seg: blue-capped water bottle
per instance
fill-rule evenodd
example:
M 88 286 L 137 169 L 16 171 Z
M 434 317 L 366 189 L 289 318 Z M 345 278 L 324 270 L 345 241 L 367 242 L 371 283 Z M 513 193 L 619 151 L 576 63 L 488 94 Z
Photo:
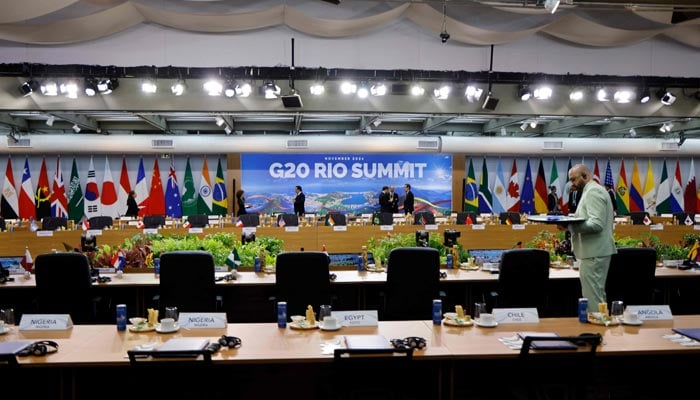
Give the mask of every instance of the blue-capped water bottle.
M 432 318 L 434 326 L 435 325 L 441 325 L 443 316 L 442 315 L 442 300 L 436 299 L 433 302 Z
M 120 331 L 125 331 L 127 326 L 127 308 L 126 304 L 118 304 L 116 307 L 116 320 L 117 330 Z
M 586 298 L 579 298 L 578 303 L 578 316 L 579 322 L 586 323 L 588 322 L 588 299 Z
M 155 258 L 154 261 L 154 273 L 156 278 L 159 278 L 160 272 L 160 258 Z
M 453 257 L 452 253 L 448 253 L 446 256 L 446 268 L 449 269 L 453 269 Z
M 260 257 L 255 257 L 254 260 L 254 272 L 261 272 L 261 261 Z
M 277 303 L 277 323 L 279 328 L 286 328 L 287 322 L 287 302 L 281 301 Z
M 362 255 L 358 255 L 357 258 L 357 269 L 358 271 L 362 271 L 364 268 L 363 257 Z

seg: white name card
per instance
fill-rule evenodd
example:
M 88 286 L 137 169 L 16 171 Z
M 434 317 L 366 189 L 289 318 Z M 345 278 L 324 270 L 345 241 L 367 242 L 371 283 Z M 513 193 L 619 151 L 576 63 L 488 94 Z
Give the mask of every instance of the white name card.
M 624 223 L 628 222 L 628 219 L 625 217 L 615 217 L 614 220 L 615 223 Z
M 347 226 L 345 225 L 339 226 L 335 225 L 337 226 L 333 226 L 333 231 L 347 231 Z
M 640 320 L 672 320 L 673 316 L 669 305 L 628 305 L 626 309 L 633 311 L 637 311 Z
M 166 220 L 165 223 L 166 226 L 170 226 L 174 225 L 174 221 L 172 220 Z
M 101 236 L 102 234 L 102 230 L 100 229 L 88 229 L 87 231 L 87 235 L 92 236 Z
M 434 224 L 427 224 L 429 225 L 425 225 L 425 229 L 428 230 L 438 230 L 438 225 Z
M 158 234 L 158 229 L 156 228 L 145 228 L 147 229 L 143 229 L 143 234 Z
M 485 230 L 485 225 L 483 224 L 473 224 L 472 226 L 472 230 Z
M 378 314 L 377 310 L 360 310 L 356 311 L 332 311 L 332 316 L 336 317 L 342 326 L 378 326 Z
M 201 227 L 193 227 L 189 228 L 188 232 L 193 234 L 202 233 L 203 233 L 203 228 Z
M 513 224 L 512 226 L 512 230 L 523 230 L 525 229 L 525 225 L 523 224 Z
M 100 274 L 112 274 L 116 273 L 116 268 L 95 268 L 99 273 Z
M 66 330 L 72 328 L 73 324 L 69 314 L 23 314 L 20 321 L 19 330 L 22 331 L 45 330 Z
M 299 226 L 285 226 L 285 232 L 299 232 Z
M 380 231 L 393 231 L 394 229 L 393 225 L 380 225 Z
M 494 308 L 492 312 L 493 312 L 495 320 L 499 323 L 539 323 L 539 318 L 537 308 Z
M 695 225 L 694 224 L 693 229 L 697 231 L 700 230 L 700 225 Z
M 256 231 L 257 227 L 242 227 L 242 233 L 256 233 Z
M 656 224 L 650 225 L 650 230 L 654 231 L 657 230 L 664 230 L 664 225 L 660 223 Z
M 131 220 L 133 221 L 129 221 L 128 224 L 130 226 L 137 226 L 139 225 L 139 221 Z
M 39 237 L 53 237 L 54 235 L 54 231 L 52 230 L 39 230 L 36 233 L 38 238 Z
M 199 329 L 222 328 L 227 328 L 227 322 L 226 313 L 188 313 L 180 312 L 178 322 L 180 326 L 186 329 Z

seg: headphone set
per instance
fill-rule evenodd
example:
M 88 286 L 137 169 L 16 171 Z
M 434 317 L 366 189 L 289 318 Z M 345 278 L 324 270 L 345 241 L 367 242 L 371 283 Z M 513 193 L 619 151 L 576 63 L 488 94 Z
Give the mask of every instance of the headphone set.
M 227 347 L 230 349 L 236 349 L 242 347 L 242 341 L 239 337 L 233 336 L 222 335 L 218 340 L 218 342 L 209 344 L 206 348 L 207 351 L 211 353 L 215 353 L 219 351 L 223 347 Z
M 412 337 L 407 337 L 403 339 L 392 339 L 391 343 L 395 348 L 400 349 L 407 349 L 422 350 L 426 348 L 427 344 L 426 339 L 420 337 L 410 336 Z
M 226 274 L 226 275 L 218 277 L 215 278 L 215 281 L 226 281 L 237 280 L 236 276 L 235 276 L 232 274 Z
M 43 356 L 49 354 L 54 353 L 58 351 L 58 343 L 48 340 L 44 340 L 35 342 L 29 345 L 25 348 L 17 353 L 18 356 L 28 356 L 32 355 L 35 356 Z
M 91 282 L 93 283 L 97 282 L 98 283 L 104 283 L 111 282 L 111 277 L 105 276 L 96 276 L 98 277 L 93 277 L 91 278 Z

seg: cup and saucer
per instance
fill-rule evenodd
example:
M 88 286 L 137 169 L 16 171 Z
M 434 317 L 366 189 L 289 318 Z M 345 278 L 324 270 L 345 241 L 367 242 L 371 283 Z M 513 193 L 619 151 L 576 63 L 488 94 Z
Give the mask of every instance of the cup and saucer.
M 328 316 L 327 315 L 319 325 L 319 329 L 326 331 L 336 331 L 342 328 L 342 324 L 338 321 L 336 317 Z
M 164 318 L 160 320 L 160 325 L 156 326 L 155 330 L 159 333 L 172 333 L 177 332 L 180 328 L 179 324 L 172 318 Z
M 622 320 L 621 318 L 621 323 L 625 325 L 637 326 L 642 325 L 642 321 L 639 317 L 638 313 L 636 312 L 626 311 L 623 315 Z
M 474 322 L 477 326 L 482 327 L 487 327 L 489 328 L 498 326 L 498 322 L 494 318 L 493 314 L 487 313 L 484 313 L 480 314 L 479 318 L 474 320 Z

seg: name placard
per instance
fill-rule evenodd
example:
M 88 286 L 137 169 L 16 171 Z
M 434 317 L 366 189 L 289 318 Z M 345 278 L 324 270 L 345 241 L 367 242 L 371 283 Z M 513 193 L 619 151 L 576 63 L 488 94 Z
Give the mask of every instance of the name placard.
M 20 321 L 19 330 L 22 331 L 47 330 L 66 330 L 72 328 L 73 324 L 69 314 L 23 314 Z
M 102 231 L 101 229 L 88 229 L 87 231 L 87 235 L 92 236 L 101 236 L 103 232 Z
M 100 274 L 112 274 L 116 273 L 116 268 L 95 268 L 98 272 Z
M 39 230 L 36 233 L 38 238 L 39 237 L 53 237 L 54 235 L 54 231 L 52 230 Z
M 438 230 L 438 225 L 434 224 L 427 224 L 429 225 L 425 225 L 425 229 L 428 230 Z
M 137 226 L 139 225 L 139 221 L 134 220 L 130 220 L 128 223 L 129 226 Z
M 394 229 L 393 225 L 380 225 L 380 231 L 393 231 Z
M 632 311 L 637 311 L 640 320 L 672 320 L 673 316 L 669 305 L 628 305 L 625 309 Z
M 193 227 L 189 228 L 188 232 L 194 234 L 199 233 L 203 233 L 203 228 L 201 227 Z
M 539 322 L 538 312 L 536 308 L 494 308 L 492 312 L 496 321 L 499 323 L 535 323 Z
M 143 229 L 143 234 L 158 234 L 158 229 L 156 228 L 147 228 Z
M 378 326 L 378 310 L 358 310 L 356 311 L 332 311 L 332 316 L 336 317 L 339 322 L 342 326 Z
M 473 225 L 472 226 L 472 230 L 485 230 L 485 224 L 475 224 Z
M 513 224 L 512 226 L 512 230 L 523 230 L 525 229 L 525 225 L 523 224 Z
M 338 225 L 334 226 L 333 227 L 333 231 L 347 231 L 347 226 L 344 225 L 340 226 L 336 226 Z
M 227 328 L 227 322 L 226 313 L 188 313 L 180 312 L 178 322 L 180 326 L 186 329 L 199 329 L 222 328 Z
M 650 225 L 650 230 L 654 231 L 657 230 L 664 230 L 664 225 L 659 223 L 657 224 Z
M 693 229 L 696 231 L 700 230 L 700 225 L 695 225 L 694 224 Z
M 242 233 L 256 233 L 256 231 L 257 227 L 242 227 Z
M 297 226 L 285 226 L 285 232 L 299 232 L 299 227 Z

